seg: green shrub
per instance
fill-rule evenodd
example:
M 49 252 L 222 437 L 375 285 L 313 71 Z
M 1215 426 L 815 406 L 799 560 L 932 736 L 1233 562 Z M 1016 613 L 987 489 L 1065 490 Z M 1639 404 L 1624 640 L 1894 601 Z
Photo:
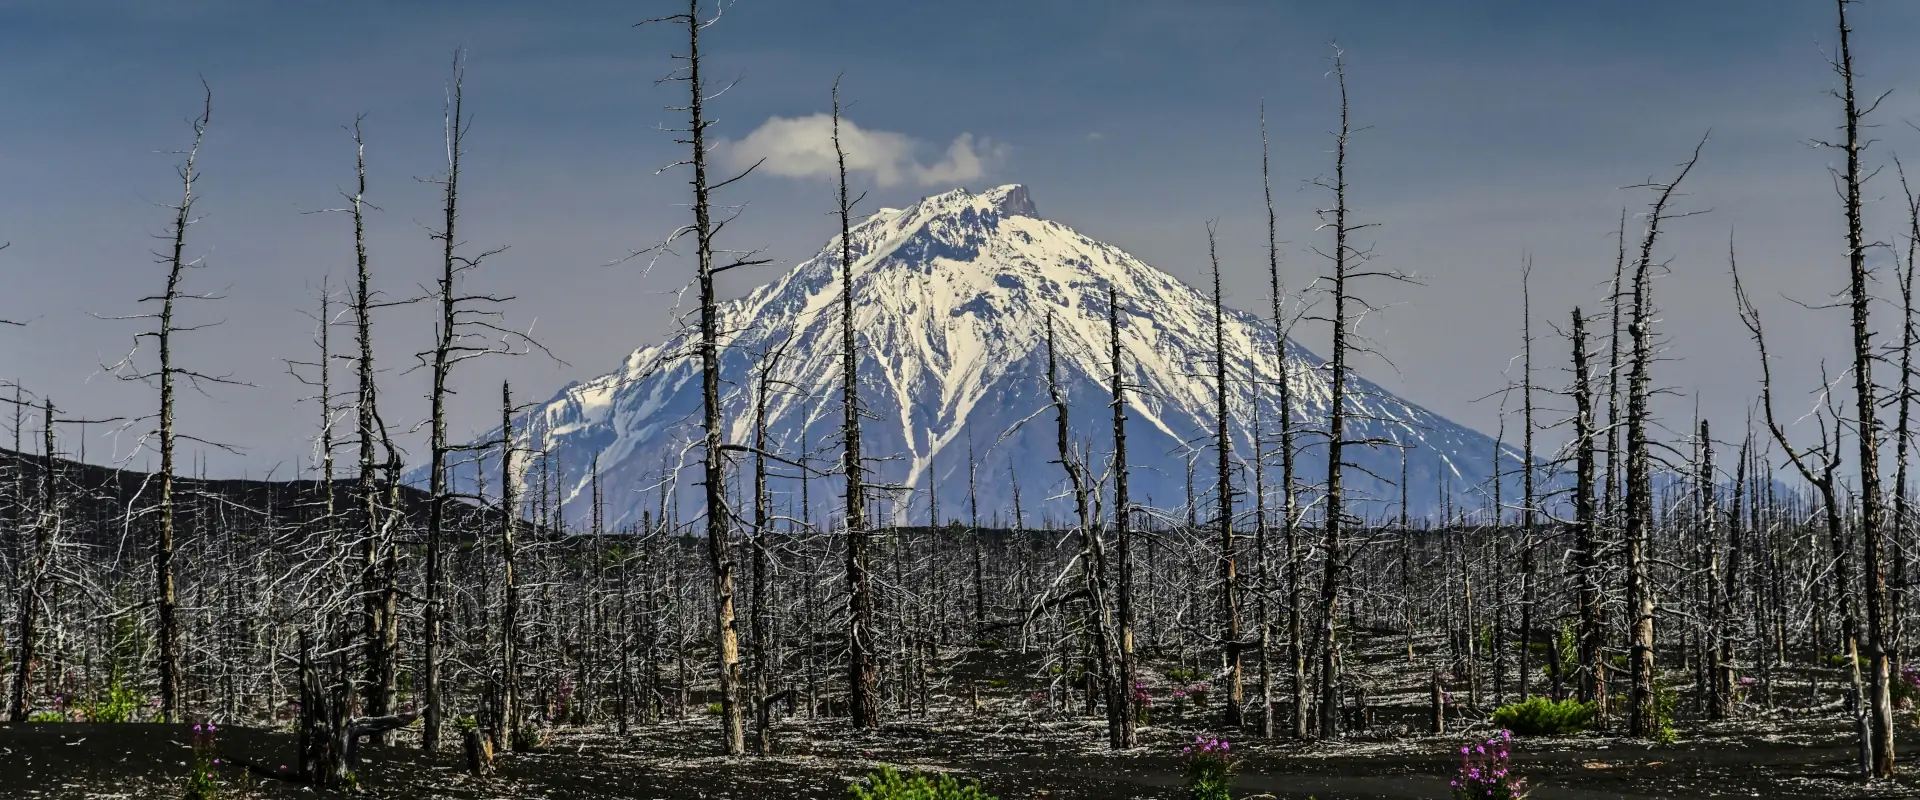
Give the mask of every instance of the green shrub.
M 1656 743 L 1663 745 L 1676 744 L 1679 738 L 1677 729 L 1673 725 L 1678 699 L 1677 691 L 1656 679 L 1655 686 L 1655 730 L 1653 738 Z
M 713 716 L 717 716 L 722 714 L 724 710 L 724 705 L 720 702 L 709 702 L 706 707 L 707 713 Z
M 121 669 L 117 665 L 111 668 L 108 685 L 91 701 L 80 701 L 73 706 L 76 718 L 89 722 L 120 723 L 133 722 L 140 705 L 140 697 L 125 683 Z
M 514 750 L 523 752 L 540 750 L 546 743 L 546 731 L 536 725 L 528 724 L 520 727 L 512 735 Z
M 1163 671 L 1163 675 L 1170 681 L 1176 683 L 1184 683 L 1198 680 L 1202 675 L 1198 669 L 1190 669 L 1179 667 L 1172 667 Z
M 477 721 L 475 715 L 463 715 L 454 719 L 453 724 L 456 729 L 463 733 L 473 730 L 477 728 Z
M 1835 654 L 1822 657 L 1823 662 L 1826 666 L 1838 668 L 1845 668 L 1850 666 L 1848 657 L 1843 654 Z M 1867 665 L 1866 658 L 1856 656 L 1853 662 L 1864 669 Z
M 977 782 L 961 783 L 950 775 L 944 774 L 933 776 L 916 772 L 903 775 L 890 766 L 883 765 L 860 783 L 850 787 L 850 794 L 858 800 L 996 800 L 983 791 Z
M 987 686 L 994 689 L 1007 689 L 1010 685 L 1010 680 L 1002 678 L 996 678 L 985 681 Z
M 1571 699 L 1556 701 L 1535 695 L 1523 702 L 1500 707 L 1491 715 L 1492 723 L 1522 736 L 1549 736 L 1573 734 L 1585 730 L 1591 725 L 1596 713 L 1594 704 Z
M 68 719 L 58 711 L 39 711 L 31 713 L 28 717 L 27 721 L 33 723 L 47 723 L 64 722 Z

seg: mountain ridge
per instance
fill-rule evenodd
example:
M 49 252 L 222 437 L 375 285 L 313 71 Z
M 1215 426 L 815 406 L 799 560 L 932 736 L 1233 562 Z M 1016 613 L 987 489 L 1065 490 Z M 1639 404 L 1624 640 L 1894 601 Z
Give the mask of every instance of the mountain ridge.
M 945 517 L 969 518 L 968 451 L 974 452 L 980 508 L 1008 514 L 1016 478 L 1029 508 L 1058 518 L 1067 513 L 1051 415 L 1020 425 L 1045 407 L 1043 328 L 1049 315 L 1056 324 L 1060 367 L 1075 441 L 1096 473 L 1106 473 L 1111 434 L 1106 288 L 1119 291 L 1129 382 L 1130 474 L 1138 501 L 1169 510 L 1185 506 L 1189 458 L 1198 505 L 1212 486 L 1213 381 L 1189 368 L 1212 362 L 1212 298 L 1120 250 L 1041 217 L 1026 186 L 1010 184 L 975 193 L 960 189 L 932 195 L 907 208 L 880 210 L 850 228 L 862 403 L 870 415 L 861 432 L 877 483 L 904 486 L 913 497 L 881 501 L 882 522 L 924 520 L 932 483 Z M 550 451 L 565 513 L 579 520 L 591 498 L 589 474 L 598 463 L 610 525 L 633 523 L 648 513 L 692 519 L 702 501 L 696 478 L 699 395 L 696 360 L 685 357 L 692 332 L 684 329 L 660 343 L 636 348 L 615 371 L 570 385 L 516 419 L 516 441 L 529 451 Z M 825 471 L 838 462 L 840 248 L 835 235 L 816 256 L 739 298 L 719 304 L 726 441 L 745 444 L 752 434 L 752 389 L 764 366 L 778 388 L 768 400 L 770 448 Z M 1354 436 L 1408 443 L 1409 511 L 1423 517 L 1439 508 L 1441 475 L 1459 493 L 1484 484 L 1493 472 L 1494 441 L 1355 377 L 1348 386 Z M 1229 307 L 1224 313 L 1239 492 L 1245 490 L 1251 408 L 1258 407 L 1270 439 L 1277 422 L 1277 336 L 1269 320 Z M 1399 448 L 1362 448 L 1347 476 L 1364 513 L 1398 505 Z M 769 473 L 777 512 L 822 523 L 837 507 L 838 483 L 796 481 L 786 466 Z M 1296 417 L 1308 429 L 1323 428 L 1330 391 L 1318 356 L 1288 341 Z M 1324 478 L 1324 451 L 1310 431 L 1296 461 L 1304 485 Z M 450 471 L 455 491 L 475 491 L 474 471 L 487 470 L 491 487 L 499 487 L 497 455 Z M 1504 447 L 1502 472 L 1519 467 L 1518 455 Z M 743 465 L 729 495 L 752 475 Z M 518 458 L 524 487 L 531 458 Z M 1269 465 L 1268 489 L 1278 481 L 1277 467 Z M 475 441 L 498 440 L 497 427 Z

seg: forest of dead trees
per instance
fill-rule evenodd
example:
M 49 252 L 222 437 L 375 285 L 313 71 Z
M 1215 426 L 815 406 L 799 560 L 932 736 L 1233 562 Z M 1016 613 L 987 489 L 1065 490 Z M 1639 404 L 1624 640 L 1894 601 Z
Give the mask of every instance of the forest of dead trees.
M 1676 725 L 1789 709 L 1845 719 L 1858 738 L 1862 775 L 1894 773 L 1893 730 L 1920 607 L 1907 591 L 1916 532 L 1910 483 L 1914 272 L 1920 203 L 1897 172 L 1903 212 L 1892 227 L 1863 218 L 1863 192 L 1877 174 L 1863 129 L 1879 95 L 1856 97 L 1845 0 L 1837 2 L 1835 181 L 1847 229 L 1830 270 L 1848 316 L 1849 363 L 1839 375 L 1766 361 L 1767 331 L 1728 246 L 1728 264 L 1669 264 L 1662 239 L 1687 216 L 1685 178 L 1711 151 L 1708 140 L 1640 186 L 1620 220 L 1617 260 L 1591 268 L 1608 290 L 1587 308 L 1512 310 L 1522 379 L 1497 390 L 1513 399 L 1500 446 L 1521 451 L 1519 473 L 1483 486 L 1442 485 L 1439 516 L 1411 518 L 1406 495 L 1359 504 L 1342 490 L 1349 452 L 1400 444 L 1352 437 L 1339 391 L 1326 417 L 1295 416 L 1294 375 L 1255 376 L 1279 399 L 1273 418 L 1220 404 L 1189 458 L 1213 465 L 1214 485 L 1192 487 L 1183 505 L 1145 507 L 1127 494 L 1125 296 L 1110 295 L 1111 419 L 1114 449 L 1091 453 L 1075 443 L 1047 337 L 1049 403 L 1025 423 L 1058 432 L 1050 474 L 1025 474 L 1027 496 L 1066 498 L 1071 516 L 1035 520 L 1021 509 L 931 508 L 922 526 L 876 526 L 873 506 L 912 501 L 872 477 L 875 453 L 863 452 L 853 291 L 841 293 L 843 377 L 835 393 L 843 434 L 831 442 L 777 442 L 756 418 L 749 441 L 725 438 L 722 393 L 749 392 L 757 414 L 784 384 L 721 385 L 717 275 L 766 262 L 719 242 L 735 210 L 714 197 L 743 176 L 710 173 L 700 43 L 714 20 L 693 0 L 683 13 L 652 21 L 680 40 L 674 82 L 693 220 L 674 234 L 695 266 L 690 357 L 703 365 L 698 472 L 664 471 L 654 486 L 593 487 L 588 518 L 566 518 L 555 458 L 517 437 L 513 387 L 498 387 L 503 439 L 458 446 L 446 431 L 449 376 L 468 358 L 542 352 L 499 320 L 505 299 L 483 290 L 487 256 L 457 236 L 464 112 L 457 59 L 448 95 L 439 282 L 421 297 L 382 297 L 364 235 L 365 159 L 342 208 L 354 270 L 344 292 L 317 297 L 316 353 L 287 362 L 311 386 L 317 457 L 312 480 L 276 484 L 198 480 L 180 452 L 220 445 L 175 427 L 174 391 L 231 381 L 192 367 L 192 332 L 175 307 L 218 300 L 190 289 L 195 157 L 215 103 L 197 118 L 143 319 L 153 329 L 116 374 L 155 386 L 157 406 L 116 419 L 75 419 L 25 386 L 10 397 L 11 454 L 0 466 L 7 718 L 59 713 L 296 726 L 304 779 L 343 781 L 360 739 L 397 736 L 437 749 L 458 728 L 498 749 L 530 748 L 559 725 L 646 726 L 671 718 L 711 716 L 718 751 L 770 753 L 784 728 L 836 719 L 867 729 L 904 717 L 1021 712 L 1104 717 L 1110 745 L 1126 749 L 1177 694 L 1216 728 L 1267 737 L 1328 740 L 1385 727 L 1381 696 L 1431 687 L 1433 730 L 1531 695 L 1595 702 L 1603 728 L 1632 738 L 1672 737 Z M 1654 397 L 1664 390 L 1656 276 L 1667 268 L 1723 271 L 1766 378 L 1747 419 L 1658 420 Z M 1348 384 L 1370 284 L 1411 278 L 1373 263 L 1346 195 L 1350 128 L 1345 66 L 1336 53 L 1337 118 L 1314 265 L 1281 264 L 1270 190 L 1267 273 L 1274 327 L 1328 326 L 1327 381 Z M 426 485 L 410 485 L 378 399 L 372 330 L 381 308 L 431 304 L 439 324 L 414 361 L 433 378 Z M 105 428 L 134 429 L 162 455 L 153 475 L 87 466 L 86 441 Z M 852 286 L 848 236 L 860 200 L 848 187 L 833 87 L 842 286 Z M 604 525 L 602 491 L 650 492 L 660 500 L 636 525 Z M 983 699 L 1004 685 L 989 669 L 1014 657 L 1048 688 L 1032 697 Z M 812 502 L 767 491 L 767 475 L 803 478 L 803 491 L 839 498 L 839 514 L 815 519 Z M 1204 379 L 1225 383 L 1230 355 L 1217 339 Z M 1867 253 L 1890 252 L 1897 281 L 1874 281 Z M 1816 381 L 1827 388 L 1812 411 L 1782 397 Z M 702 485 L 703 506 L 684 509 L 674 479 Z M 481 490 L 459 495 L 447 476 L 465 469 Z M 966 469 L 967 483 L 1004 480 Z

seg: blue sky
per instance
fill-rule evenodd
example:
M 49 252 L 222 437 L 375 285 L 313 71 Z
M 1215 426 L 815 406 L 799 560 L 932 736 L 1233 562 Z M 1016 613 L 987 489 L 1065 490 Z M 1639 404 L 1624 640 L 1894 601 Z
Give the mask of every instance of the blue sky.
M 1558 385 L 1566 347 L 1551 331 L 1573 304 L 1601 305 L 1618 210 L 1646 199 L 1622 188 L 1668 172 L 1710 127 L 1714 132 L 1685 204 L 1713 212 L 1677 223 L 1664 250 L 1673 270 L 1658 286 L 1670 359 L 1656 376 L 1686 395 L 1669 400 L 1669 421 L 1683 430 L 1694 400 L 1733 431 L 1753 398 L 1757 367 L 1727 295 L 1725 241 L 1737 229 L 1747 274 L 1776 334 L 1784 405 L 1801 403 L 1822 359 L 1841 353 L 1843 317 L 1799 308 L 1843 286 L 1840 211 L 1824 173 L 1834 154 L 1806 146 L 1838 121 L 1821 47 L 1833 46 L 1832 6 L 1821 2 L 1036 2 L 910 3 L 738 0 L 705 40 L 711 75 L 741 82 L 713 104 L 717 136 L 739 143 L 770 120 L 824 112 L 830 84 L 843 72 L 848 120 L 896 145 L 891 164 L 923 168 L 882 186 L 862 172 L 873 206 L 902 204 L 951 187 L 1027 183 L 1041 212 L 1192 281 L 1202 273 L 1207 220 L 1219 220 L 1231 303 L 1264 308 L 1257 107 L 1267 104 L 1287 269 L 1298 284 L 1318 273 L 1314 211 L 1326 198 L 1307 183 L 1327 170 L 1336 99 L 1326 73 L 1331 40 L 1346 50 L 1355 121 L 1351 198 L 1382 264 L 1424 275 L 1425 287 L 1380 287 L 1387 310 L 1364 326 L 1386 358 L 1365 365 L 1372 378 L 1441 413 L 1491 431 L 1499 410 L 1487 400 L 1519 345 L 1519 262 L 1533 256 L 1539 381 Z M 440 104 L 452 51 L 466 47 L 468 102 L 476 117 L 466 169 L 465 238 L 476 247 L 510 246 L 474 284 L 517 296 L 510 313 L 569 364 L 524 357 L 462 367 L 455 434 L 480 429 L 493 418 L 491 386 L 508 377 L 530 398 L 611 369 L 626 352 L 665 333 L 684 265 L 608 265 L 684 221 L 682 175 L 654 172 L 682 155 L 664 131 L 679 85 L 655 86 L 677 47 L 676 31 L 630 27 L 679 3 L 0 1 L 0 222 L 1 316 L 34 319 L 31 328 L 0 331 L 0 374 L 93 417 L 145 408 L 152 392 L 98 375 L 129 346 L 137 325 L 94 318 L 126 314 L 165 277 L 149 254 L 175 192 L 171 151 L 185 145 L 202 75 L 216 94 L 191 251 L 208 257 L 196 285 L 228 296 L 206 314 L 225 324 L 182 345 L 187 362 L 257 384 L 187 399 L 182 428 L 246 448 L 243 456 L 209 455 L 212 472 L 286 475 L 301 462 L 313 419 L 280 359 L 310 357 L 310 298 L 325 273 L 341 281 L 352 263 L 347 220 L 324 213 L 351 176 L 351 147 L 340 127 L 366 112 L 374 269 L 383 288 L 402 295 L 432 275 L 434 188 L 418 181 L 440 168 Z M 1907 45 L 1920 27 L 1920 5 L 1872 0 L 1854 7 L 1863 91 L 1896 90 L 1880 113 L 1872 163 L 1904 149 L 1920 160 L 1918 56 Z M 765 249 L 778 266 L 731 282 L 738 292 L 809 256 L 832 232 L 826 181 L 768 173 L 741 183 L 731 197 L 748 203 L 730 244 Z M 409 422 L 424 413 L 422 373 L 403 373 L 430 333 L 424 317 L 397 310 L 378 322 L 392 415 Z M 1890 172 L 1870 191 L 1875 238 L 1899 233 Z M 963 134 L 979 170 L 935 170 Z M 125 437 L 87 443 L 93 461 L 132 448 Z

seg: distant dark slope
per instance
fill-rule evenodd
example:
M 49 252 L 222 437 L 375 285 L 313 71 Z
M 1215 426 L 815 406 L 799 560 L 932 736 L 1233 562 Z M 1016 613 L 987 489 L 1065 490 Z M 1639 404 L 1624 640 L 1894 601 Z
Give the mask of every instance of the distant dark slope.
M 325 514 L 325 491 L 320 481 L 208 480 L 175 477 L 176 527 L 186 535 L 205 530 L 317 529 Z M 150 513 L 159 499 L 155 474 L 60 459 L 54 461 L 65 529 L 82 543 L 98 544 L 120 537 L 122 517 L 132 511 L 144 526 L 158 517 Z M 0 448 L 0 517 L 10 528 L 19 517 L 14 498 L 24 495 L 28 514 L 39 508 L 45 458 Z M 451 528 L 458 531 L 499 524 L 496 512 L 458 501 L 451 504 Z M 400 505 L 406 518 L 405 530 L 424 528 L 428 513 L 429 493 L 410 486 L 401 486 Z M 354 485 L 349 478 L 335 481 L 334 501 L 337 514 L 347 515 L 354 504 Z

